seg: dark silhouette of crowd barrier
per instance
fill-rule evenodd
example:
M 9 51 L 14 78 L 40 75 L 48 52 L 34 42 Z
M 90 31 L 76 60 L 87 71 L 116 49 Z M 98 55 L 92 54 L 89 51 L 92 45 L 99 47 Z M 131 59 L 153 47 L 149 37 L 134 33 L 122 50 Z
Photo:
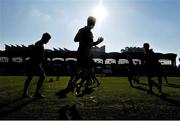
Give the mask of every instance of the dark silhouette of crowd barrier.
M 108 53 L 104 52 L 100 52 L 96 51 L 98 52 L 92 52 L 92 57 L 96 63 L 95 67 L 95 71 L 97 75 L 98 74 L 109 76 L 127 76 L 128 74 L 128 61 L 127 56 L 131 56 L 133 62 L 137 67 L 142 76 L 143 74 L 144 76 L 143 65 L 143 59 L 144 53 L 142 52 L 114 52 Z M 26 73 L 26 65 L 29 60 L 30 54 L 29 48 L 32 46 L 25 47 L 24 45 L 20 46 L 19 45 L 13 46 L 6 45 L 4 51 L 0 51 L 0 75 L 25 75 Z M 46 75 L 59 76 L 67 76 L 71 74 L 73 69 L 71 68 L 76 68 L 77 64 L 76 53 L 76 51 L 72 51 L 67 49 L 55 49 L 54 47 L 54 50 L 50 50 L 46 49 L 45 52 L 45 58 L 46 62 L 44 64 Z M 180 76 L 180 71 L 179 67 L 176 66 L 176 59 L 177 55 L 173 53 L 161 54 L 163 53 L 156 53 L 157 57 L 163 68 L 164 72 L 167 76 Z

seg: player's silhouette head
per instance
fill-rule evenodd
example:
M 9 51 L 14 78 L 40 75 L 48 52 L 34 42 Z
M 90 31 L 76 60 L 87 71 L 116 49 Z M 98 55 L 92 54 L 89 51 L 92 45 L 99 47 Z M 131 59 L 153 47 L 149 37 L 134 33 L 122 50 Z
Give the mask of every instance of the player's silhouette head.
M 44 44 L 48 43 L 51 38 L 50 34 L 49 33 L 45 33 L 43 34 L 41 39 Z
M 87 20 L 87 26 L 91 29 L 93 29 L 95 25 L 96 21 L 96 18 L 92 16 L 89 16 Z
M 144 43 L 143 46 L 144 50 L 147 51 L 148 51 L 150 46 L 149 43 Z

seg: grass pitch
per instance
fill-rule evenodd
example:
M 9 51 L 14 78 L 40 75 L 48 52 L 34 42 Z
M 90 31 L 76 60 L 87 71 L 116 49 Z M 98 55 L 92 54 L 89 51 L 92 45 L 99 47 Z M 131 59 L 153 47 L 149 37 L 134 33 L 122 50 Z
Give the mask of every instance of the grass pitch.
M 147 81 L 145 77 L 141 77 L 140 80 L 141 84 L 135 84 L 136 88 L 131 88 L 128 82 L 127 77 L 98 77 L 101 83 L 100 87 L 96 88 L 95 91 L 82 97 L 78 97 L 73 93 L 69 93 L 66 98 L 60 98 L 54 94 L 66 87 L 69 77 L 60 77 L 60 80 L 58 81 L 49 82 L 50 78 L 56 81 L 55 77 L 47 77 L 44 83 L 42 90 L 44 95 L 47 97 L 43 99 L 29 98 L 23 98 L 21 97 L 23 90 L 24 80 L 27 78 L 23 76 L 0 76 L 0 119 L 12 119 L 16 120 L 25 119 L 31 120 L 36 119 L 56 120 L 61 119 L 87 119 L 91 120 L 98 119 L 106 119 L 110 120 L 121 119 L 125 120 L 128 119 L 165 119 L 180 119 L 180 77 L 168 77 L 169 84 L 167 84 L 163 81 L 162 91 L 166 94 L 166 97 L 164 98 L 159 97 L 157 89 L 154 86 L 153 90 L 156 94 L 147 94 L 146 91 L 148 88 Z M 34 78 L 31 83 L 29 90 L 30 96 L 35 92 L 37 80 L 39 78 L 35 77 Z

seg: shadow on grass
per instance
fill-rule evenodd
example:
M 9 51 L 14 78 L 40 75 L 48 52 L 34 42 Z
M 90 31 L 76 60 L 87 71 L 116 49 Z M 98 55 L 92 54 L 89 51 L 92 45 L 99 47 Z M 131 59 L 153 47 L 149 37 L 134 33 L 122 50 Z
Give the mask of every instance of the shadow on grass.
M 13 103 L 15 103 L 22 100 L 23 98 L 24 97 L 21 97 L 17 98 L 13 100 L 11 100 L 11 101 L 4 104 L 0 104 L 0 110 L 5 107 Z
M 141 82 L 142 83 L 138 83 L 141 85 L 148 86 L 148 84 Z
M 19 110 L 28 104 L 38 99 L 39 98 L 25 98 L 19 97 L 21 98 L 18 98 L 9 103 L 4 105 L 0 108 L 0 120 L 1 118 L 1 117 L 5 117 L 9 114 L 15 112 Z
M 180 85 L 169 83 L 166 85 L 163 86 L 175 88 L 180 88 Z
M 69 105 L 67 105 L 63 106 L 60 110 L 59 108 L 59 120 L 68 120 L 68 117 L 66 113 L 68 112 L 66 112 L 68 109 Z
M 167 94 L 163 94 L 165 93 L 158 95 L 160 94 L 157 94 L 153 92 L 153 93 L 150 94 L 153 95 L 154 95 L 158 97 L 163 100 L 173 104 L 174 105 L 178 107 L 180 107 L 180 102 L 176 100 L 172 99 L 167 96 Z M 148 92 L 148 90 L 143 88 L 139 86 L 135 87 L 134 88 L 144 91 Z
M 79 113 L 77 109 L 75 104 L 69 107 L 69 105 L 66 105 L 62 107 L 59 111 L 59 120 L 82 120 L 82 118 Z
M 63 90 L 58 91 L 55 95 L 59 97 L 60 98 L 66 98 L 68 93 L 70 92 L 70 91 L 66 89 L 61 89 Z
M 134 88 L 144 91 L 146 91 L 147 93 L 148 90 L 139 86 L 134 86 Z

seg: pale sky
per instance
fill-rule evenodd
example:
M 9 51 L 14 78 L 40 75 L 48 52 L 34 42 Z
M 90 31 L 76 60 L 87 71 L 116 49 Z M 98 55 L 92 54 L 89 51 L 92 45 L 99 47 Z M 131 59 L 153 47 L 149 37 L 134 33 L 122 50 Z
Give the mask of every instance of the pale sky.
M 19 45 L 23 44 L 23 45 L 27 46 L 34 43 L 39 40 L 44 32 L 47 32 L 51 34 L 52 38 L 50 41 L 45 47 L 50 49 L 55 48 L 66 48 L 72 50 L 77 50 L 78 44 L 73 41 L 74 37 L 80 28 L 84 27 L 86 24 L 86 20 L 88 16 L 96 14 L 99 12 L 96 8 L 100 6 L 104 8 L 104 13 L 100 14 L 105 16 L 100 20 L 98 19 L 95 28 L 93 29 L 94 37 L 94 41 L 100 36 L 104 36 L 104 42 L 98 46 L 106 45 L 106 52 L 118 52 L 126 47 L 142 47 L 144 42 L 148 42 L 155 52 L 166 53 L 174 53 L 178 54 L 178 59 L 180 55 L 180 0 L 0 0 L 0 50 L 4 50 L 5 44 Z

